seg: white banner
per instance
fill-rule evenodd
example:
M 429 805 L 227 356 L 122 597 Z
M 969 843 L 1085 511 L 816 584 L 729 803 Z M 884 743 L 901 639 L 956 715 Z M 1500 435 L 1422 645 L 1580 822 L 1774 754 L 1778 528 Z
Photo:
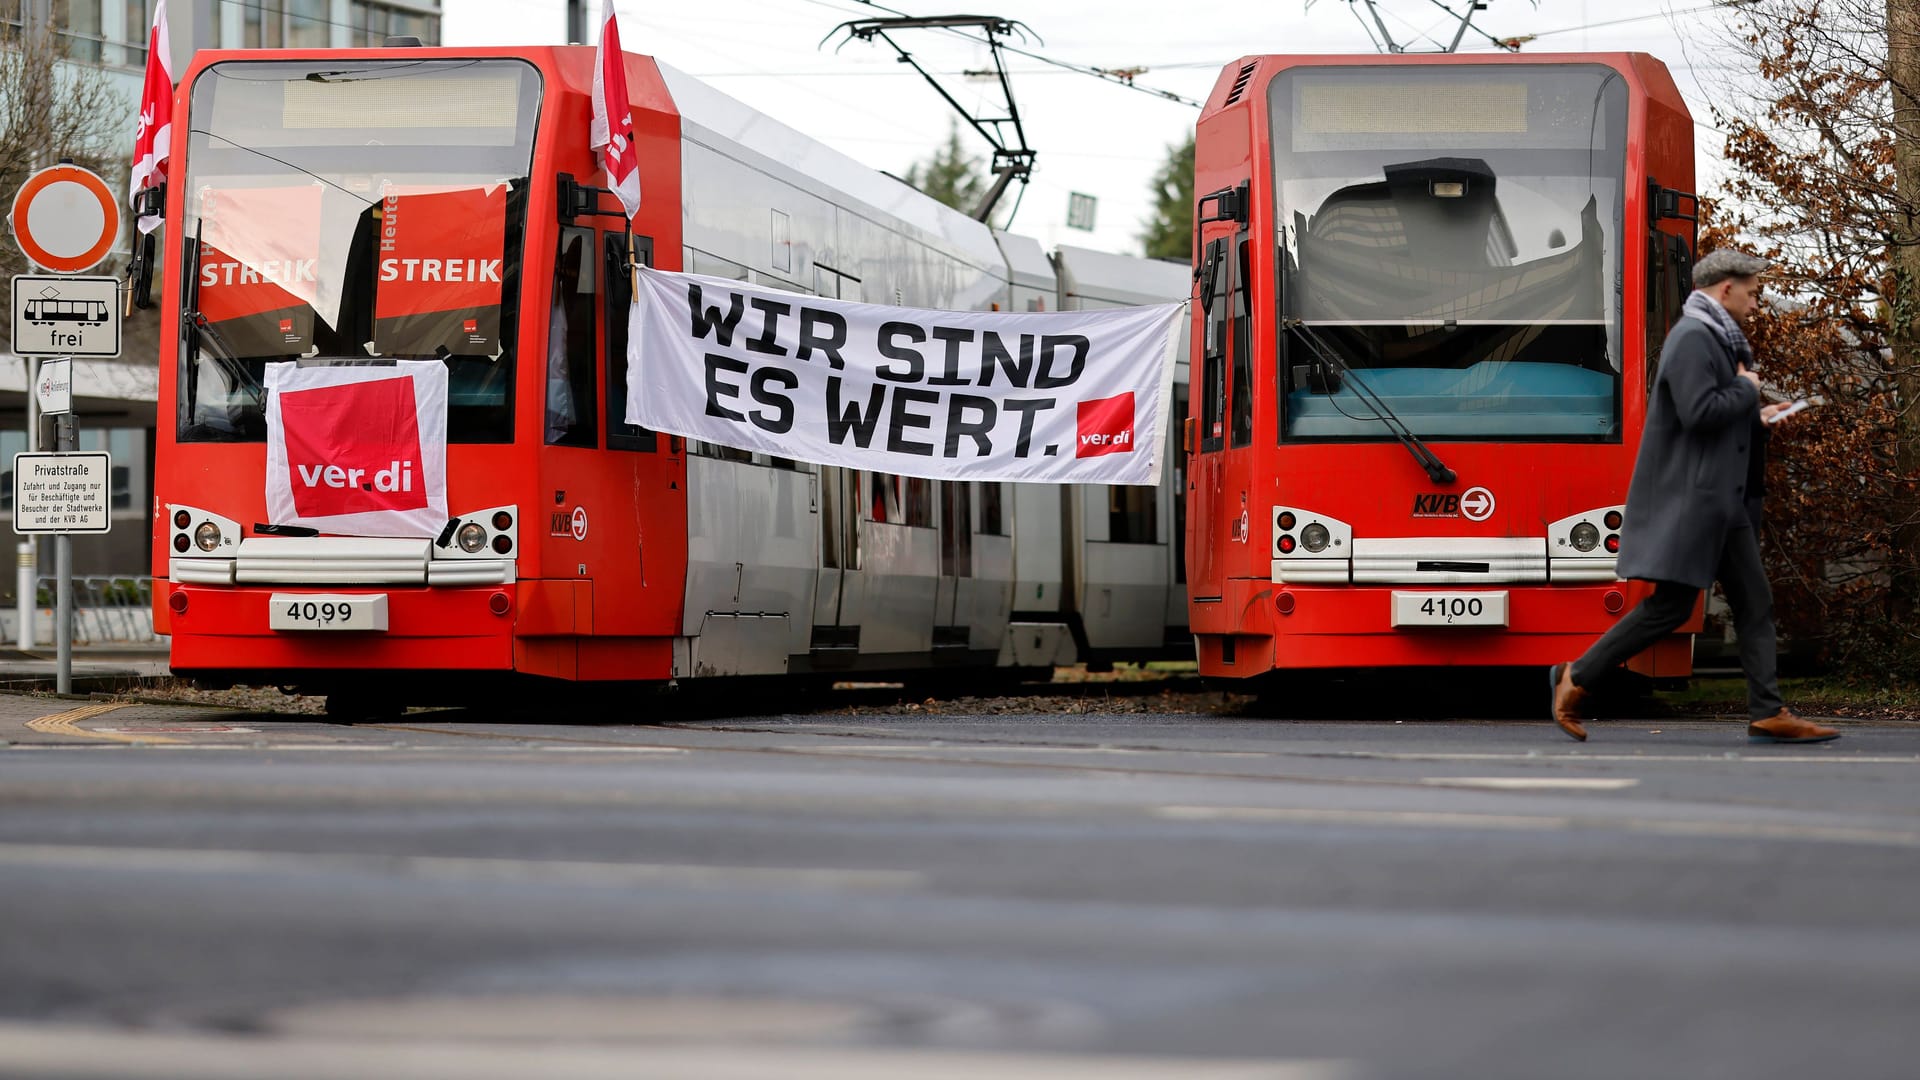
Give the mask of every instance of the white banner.
M 308 526 L 330 533 L 359 536 L 437 537 L 448 521 L 446 488 L 448 373 L 441 361 L 399 361 L 394 366 L 304 366 L 293 361 L 268 364 L 265 372 L 267 435 L 267 511 L 271 523 Z
M 934 479 L 1157 485 L 1182 304 L 1053 313 L 950 312 L 853 303 L 753 286 L 743 282 L 643 269 L 629 324 L 627 422 L 676 435 L 798 460 Z

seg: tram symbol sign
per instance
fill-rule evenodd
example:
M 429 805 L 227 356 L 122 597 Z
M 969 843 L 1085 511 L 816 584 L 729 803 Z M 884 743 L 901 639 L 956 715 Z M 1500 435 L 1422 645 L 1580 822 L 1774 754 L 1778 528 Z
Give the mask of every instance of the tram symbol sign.
M 12 277 L 12 351 L 25 356 L 114 357 L 120 354 L 121 318 L 118 281 L 110 277 L 83 277 L 40 275 L 16 275 Z
M 32 263 L 50 272 L 70 274 L 82 273 L 95 267 L 108 253 L 119 230 L 119 201 L 103 179 L 89 170 L 67 163 L 40 170 L 29 176 L 15 195 L 9 220 L 18 246 Z

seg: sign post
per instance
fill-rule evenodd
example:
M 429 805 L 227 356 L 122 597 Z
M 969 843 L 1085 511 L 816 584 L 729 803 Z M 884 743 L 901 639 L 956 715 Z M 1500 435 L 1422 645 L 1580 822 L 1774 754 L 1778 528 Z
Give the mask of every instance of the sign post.
M 80 452 L 69 449 L 75 439 L 70 414 L 56 419 L 56 452 L 21 452 L 14 457 L 14 529 L 22 534 L 51 533 L 56 537 L 56 599 L 57 691 L 71 693 L 72 606 L 71 601 L 71 534 L 76 533 L 105 534 L 110 528 L 111 461 L 108 452 Z
M 12 339 L 14 350 L 28 361 L 27 452 L 15 456 L 14 530 L 28 537 L 20 546 L 18 573 L 22 649 L 33 647 L 32 611 L 37 598 L 33 533 L 56 534 L 56 633 L 59 693 L 71 693 L 71 532 L 105 533 L 109 528 L 110 461 L 106 453 L 72 454 L 77 441 L 72 418 L 72 356 L 118 356 L 120 349 L 120 313 L 116 279 L 74 277 L 95 268 L 110 250 L 120 228 L 119 199 L 97 174 L 66 161 L 31 174 L 13 198 L 9 220 L 17 244 L 30 262 L 55 276 L 18 275 L 13 278 Z M 55 454 L 37 454 L 41 413 L 56 416 Z

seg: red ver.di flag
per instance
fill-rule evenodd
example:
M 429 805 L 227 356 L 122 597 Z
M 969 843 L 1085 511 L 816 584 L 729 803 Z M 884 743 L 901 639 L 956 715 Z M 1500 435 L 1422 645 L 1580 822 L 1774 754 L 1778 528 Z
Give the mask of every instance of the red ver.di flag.
M 448 378 L 446 366 L 438 361 L 400 361 L 393 367 L 302 365 L 291 362 L 267 364 L 267 507 L 270 523 L 309 526 L 331 534 L 394 537 L 436 537 L 447 521 L 446 470 Z
M 171 141 L 171 119 L 174 85 L 171 69 L 170 46 L 165 0 L 156 3 L 148 40 L 148 53 L 130 173 L 130 202 L 137 210 L 141 191 L 165 184 Z M 150 233 L 161 225 L 161 214 L 153 213 L 140 215 L 136 224 L 141 234 Z
M 590 148 L 599 151 L 611 187 L 621 201 L 629 219 L 637 213 L 640 201 L 640 187 L 631 111 L 624 71 L 624 62 L 612 0 L 605 0 L 602 35 L 597 50 L 592 95 L 592 118 L 590 124 Z
M 437 355 L 490 356 L 499 354 L 507 188 L 506 184 L 466 187 L 390 186 L 383 191 L 380 208 L 375 306 L 374 353 L 385 356 L 433 356 Z
M 200 310 L 218 332 L 224 347 L 236 356 L 249 357 L 304 354 L 311 351 L 317 293 L 322 195 L 319 186 L 311 183 L 292 187 L 205 189 L 202 194 L 201 251 L 198 264 Z

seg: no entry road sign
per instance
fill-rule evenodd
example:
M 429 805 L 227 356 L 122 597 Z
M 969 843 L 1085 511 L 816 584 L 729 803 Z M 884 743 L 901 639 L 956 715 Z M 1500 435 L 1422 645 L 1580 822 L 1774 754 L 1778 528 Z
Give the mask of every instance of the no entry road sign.
M 119 208 L 117 198 L 98 174 L 77 166 L 62 163 L 33 173 L 21 187 L 12 204 L 11 223 L 18 246 L 32 263 L 54 273 L 82 273 L 95 267 L 110 250 L 119 229 Z

